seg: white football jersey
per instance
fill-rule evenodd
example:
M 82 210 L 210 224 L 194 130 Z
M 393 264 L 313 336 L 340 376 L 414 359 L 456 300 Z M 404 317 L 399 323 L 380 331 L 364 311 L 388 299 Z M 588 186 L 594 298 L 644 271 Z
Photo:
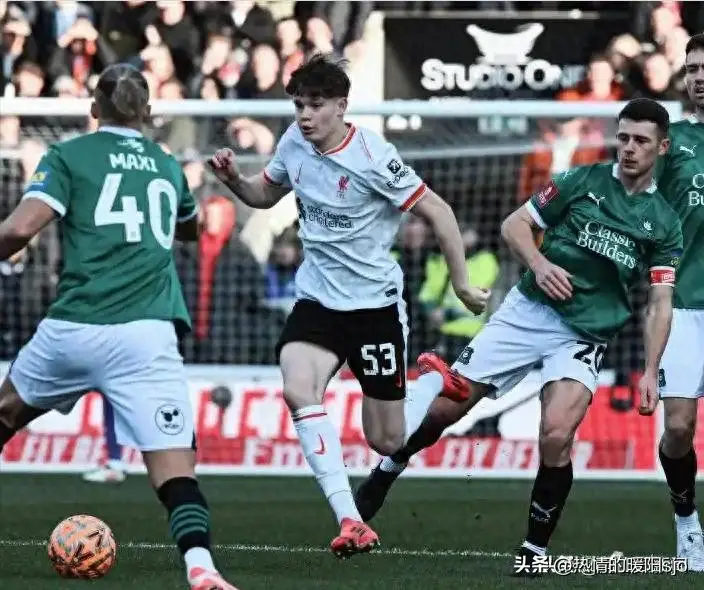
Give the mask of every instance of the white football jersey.
M 427 187 L 410 166 L 404 165 L 395 147 L 369 129 L 350 125 L 347 135 L 338 147 L 322 153 L 303 137 L 295 122 L 287 130 L 278 143 L 274 156 L 265 168 L 263 174 L 267 182 L 293 189 L 299 211 L 300 235 L 304 251 L 304 260 L 296 275 L 297 298 L 314 300 L 332 310 L 347 310 L 381 308 L 396 303 L 402 295 L 403 277 L 400 267 L 392 257 L 390 251 L 398 231 L 403 212 L 410 210 L 426 193 Z

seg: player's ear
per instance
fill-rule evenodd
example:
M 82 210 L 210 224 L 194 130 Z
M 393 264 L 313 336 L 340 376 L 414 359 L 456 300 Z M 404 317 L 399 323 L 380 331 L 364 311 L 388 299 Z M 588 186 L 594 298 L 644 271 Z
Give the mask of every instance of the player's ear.
M 90 114 L 92 118 L 96 119 L 100 119 L 100 117 L 98 105 L 96 101 L 92 101 L 90 107 Z
M 659 148 L 658 151 L 658 155 L 663 156 L 668 153 L 671 143 L 671 142 L 670 138 L 666 136 L 660 142 Z
M 151 105 L 149 104 L 148 103 L 145 107 L 143 117 L 144 120 L 148 120 L 151 116 Z
M 348 105 L 348 99 L 346 98 L 341 98 L 337 100 L 336 110 L 336 114 L 339 116 L 343 116 L 347 109 Z

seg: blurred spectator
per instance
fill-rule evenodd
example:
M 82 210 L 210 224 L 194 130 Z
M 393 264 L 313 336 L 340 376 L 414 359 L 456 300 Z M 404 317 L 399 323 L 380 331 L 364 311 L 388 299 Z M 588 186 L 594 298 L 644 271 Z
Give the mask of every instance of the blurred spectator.
M 45 83 L 45 73 L 37 63 L 27 61 L 20 64 L 16 71 L 14 78 L 17 96 L 30 98 L 41 96 Z
M 280 314 L 271 312 L 263 307 L 266 292 L 264 275 L 261 268 L 244 244 L 233 234 L 236 214 L 232 201 L 224 197 L 209 197 L 204 206 L 205 229 L 197 246 L 179 245 L 175 251 L 175 258 L 184 286 L 184 292 L 194 319 L 194 333 L 184 340 L 184 355 L 189 362 L 236 364 L 270 364 L 274 362 L 274 347 L 283 318 Z
M 15 92 L 15 89 L 7 88 L 12 79 L 14 73 L 23 62 L 36 62 L 38 58 L 38 51 L 37 44 L 31 36 L 30 26 L 21 10 L 14 6 L 9 6 L 6 13 L 1 21 L 2 27 L 2 45 L 0 49 L 0 57 L 2 61 L 2 70 L 0 78 L 0 91 L 4 95 Z
M 270 308 L 279 309 L 287 315 L 292 309 L 296 299 L 295 274 L 302 261 L 303 254 L 301 245 L 296 228 L 292 227 L 287 229 L 274 240 L 270 258 L 265 270 L 267 284 L 266 289 L 266 303 Z
M 680 100 L 683 98 L 674 87 L 671 68 L 666 56 L 662 53 L 656 52 L 645 57 L 642 63 L 642 70 L 643 86 L 635 95 L 643 96 L 657 100 L 663 101 L 672 100 Z
M 290 17 L 279 21 L 277 25 L 277 34 L 280 50 L 279 52 L 282 63 L 281 72 L 281 80 L 284 86 L 287 85 L 291 75 L 296 69 L 302 65 L 305 60 L 305 55 L 302 44 L 302 33 L 298 21 Z
M 192 88 L 201 90 L 204 78 L 212 78 L 217 81 L 219 98 L 234 98 L 236 94 L 234 89 L 240 78 L 242 67 L 235 58 L 233 40 L 234 31 L 230 25 L 218 25 L 216 21 L 208 30 L 204 52 L 199 71 L 195 76 L 192 82 Z
M 195 144 L 197 129 L 197 118 L 184 116 L 167 116 L 161 115 L 152 117 L 152 135 L 155 140 L 165 142 L 174 153 L 181 153 L 188 148 L 192 148 Z M 163 81 L 159 87 L 157 97 L 164 100 L 180 100 L 185 98 L 183 86 L 177 77 L 173 77 Z
M 116 54 L 118 62 L 134 59 L 146 45 L 145 31 L 148 25 L 154 22 L 157 18 L 158 10 L 155 3 L 142 0 L 128 0 L 123 2 L 107 2 L 101 6 L 101 15 L 98 28 L 101 35 L 108 40 Z
M 601 54 L 593 57 L 588 64 L 586 79 L 574 88 L 565 90 L 557 95 L 557 100 L 568 101 L 617 101 L 622 99 L 623 95 L 623 91 L 618 83 L 615 79 L 615 72 L 612 65 L 606 56 Z
M 156 22 L 147 26 L 145 30 L 145 35 L 150 45 L 166 45 L 170 50 L 176 70 L 176 75 L 183 84 L 188 82 L 194 70 L 194 65 L 200 49 L 200 36 L 190 17 L 186 12 L 185 2 L 178 0 L 156 1 L 159 14 Z
M 321 17 L 315 17 L 309 18 L 306 24 L 306 39 L 309 45 L 310 54 L 317 53 L 325 55 L 335 55 L 339 57 L 340 53 L 335 54 L 335 48 L 333 42 L 333 33 L 328 23 Z
M 589 137 L 589 127 L 585 125 L 585 121 L 582 117 L 562 122 L 544 121 L 540 123 L 542 129 L 541 140 L 537 142 L 532 152 L 525 155 L 521 164 L 518 187 L 518 196 L 519 202 L 523 202 L 550 180 L 551 176 L 575 166 L 591 164 L 607 159 L 609 155 L 603 143 L 603 137 L 599 134 L 594 137 Z
M 428 326 L 437 339 L 431 346 L 446 358 L 458 358 L 465 346 L 479 333 L 488 318 L 486 313 L 477 316 L 467 310 L 452 289 L 448 267 L 444 257 L 440 254 L 434 254 L 426 261 L 424 281 L 419 297 L 427 319 Z M 466 266 L 471 286 L 491 289 L 499 277 L 499 263 L 495 254 L 484 247 L 476 230 L 465 225 L 462 229 L 462 236 L 465 249 Z
M 144 64 L 144 70 L 156 78 L 155 84 L 159 89 L 161 84 L 175 77 L 175 66 L 169 48 L 165 45 L 150 45 L 140 52 L 140 56 Z
M 236 45 L 247 49 L 252 45 L 264 43 L 273 44 L 276 40 L 276 31 L 273 16 L 265 7 L 257 5 L 253 0 L 231 0 L 229 15 L 235 27 L 235 33 L 234 37 Z
M 47 73 L 52 81 L 61 76 L 69 76 L 76 86 L 77 95 L 84 95 L 87 91 L 88 79 L 116 61 L 116 54 L 105 40 L 101 38 L 89 19 L 85 17 L 78 17 L 66 32 L 59 37 L 48 64 Z
M 250 67 L 240 81 L 237 88 L 238 97 L 246 99 L 267 99 L 271 100 L 287 98 L 280 74 L 280 68 L 281 64 L 276 50 L 271 45 L 257 45 L 252 53 Z M 258 117 L 257 122 L 247 119 L 238 119 L 233 122 L 233 130 L 240 146 L 244 149 L 251 149 L 257 153 L 266 154 L 272 153 L 275 141 L 284 132 L 283 125 L 289 123 L 278 117 Z M 238 135 L 244 131 L 247 135 L 244 143 Z

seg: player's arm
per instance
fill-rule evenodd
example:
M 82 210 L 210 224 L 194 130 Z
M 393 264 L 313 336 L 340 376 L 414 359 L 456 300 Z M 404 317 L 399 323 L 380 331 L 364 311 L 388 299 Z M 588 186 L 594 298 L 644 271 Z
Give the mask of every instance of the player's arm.
M 235 153 L 227 147 L 219 150 L 206 162 L 218 179 L 234 194 L 246 204 L 251 207 L 259 209 L 267 209 L 272 207 L 291 191 L 284 179 L 285 169 L 281 170 L 282 166 L 276 155 L 262 173 L 248 177 L 242 176 L 235 162 Z
M 204 223 L 204 213 L 197 203 L 190 190 L 187 179 L 182 171 L 181 186 L 181 197 L 178 205 L 177 216 L 175 231 L 175 239 L 182 242 L 193 242 L 198 240 Z
M 370 167 L 362 172 L 372 189 L 390 201 L 395 207 L 405 212 L 409 211 L 426 221 L 432 229 L 446 260 L 453 289 L 458 297 L 469 310 L 477 314 L 483 312 L 490 295 L 490 291 L 470 286 L 465 260 L 464 246 L 455 215 L 450 206 L 424 183 L 411 167 L 404 164 L 395 147 L 377 136 L 371 135 L 369 139 L 372 152 L 376 155 Z
M 645 353 L 645 367 L 639 386 L 641 397 L 640 413 L 646 415 L 652 414 L 655 410 L 658 401 L 657 382 L 661 359 L 669 337 L 673 313 L 672 300 L 676 279 L 676 271 L 682 252 L 682 234 L 680 221 L 676 220 L 667 239 L 660 243 L 649 261 L 649 271 L 650 289 L 644 329 Z
M 56 218 L 57 212 L 41 200 L 35 199 L 26 199 L 21 202 L 8 218 L 0 224 L 0 260 L 5 260 L 24 248 L 36 234 L 40 232 L 43 228 Z
M 429 188 L 425 187 L 423 195 L 412 208 L 412 213 L 426 221 L 431 227 L 446 260 L 452 286 L 455 293 L 470 311 L 479 314 L 484 310 L 490 294 L 488 290 L 470 286 L 466 263 L 464 246 L 460 230 L 452 208 L 442 198 Z
M 549 261 L 540 251 L 537 245 L 537 234 L 560 222 L 568 208 L 572 181 L 563 176 L 554 179 L 504 220 L 501 227 L 501 235 L 512 251 L 524 265 L 531 269 L 535 275 L 537 284 L 551 299 L 567 301 L 572 295 L 571 275 L 565 270 Z
M 66 213 L 69 205 L 70 189 L 70 175 L 57 148 L 52 147 L 41 159 L 28 184 L 21 201 L 9 217 L 0 224 L 0 260 L 5 260 L 25 247 L 36 234 L 57 217 L 63 217 Z

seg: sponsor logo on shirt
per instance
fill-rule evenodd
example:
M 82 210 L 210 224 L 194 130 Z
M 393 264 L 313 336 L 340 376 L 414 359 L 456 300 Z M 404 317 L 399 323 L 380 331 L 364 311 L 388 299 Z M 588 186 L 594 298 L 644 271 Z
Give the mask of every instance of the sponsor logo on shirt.
M 537 193 L 536 197 L 537 203 L 540 208 L 543 208 L 556 197 L 559 195 L 559 191 L 554 181 L 550 181 L 546 186 Z
M 632 270 L 636 268 L 637 262 L 636 244 L 633 239 L 592 220 L 586 223 L 584 227 L 579 233 L 577 239 L 577 245 L 601 255 Z
M 410 168 L 401 164 L 398 160 L 392 159 L 387 165 L 387 169 L 395 176 L 391 179 L 386 182 L 386 186 L 390 189 L 394 189 L 404 177 L 410 173 Z
M 315 206 L 306 206 L 300 199 L 296 199 L 299 211 L 299 218 L 306 223 L 316 223 L 321 226 L 330 229 L 352 229 L 352 222 L 349 216 L 342 214 L 333 213 L 321 207 Z
M 48 182 L 50 174 L 48 171 L 37 170 L 31 177 L 27 186 L 29 188 L 41 188 L 45 187 Z
M 402 165 L 401 164 L 398 160 L 394 159 L 391 159 L 387 165 L 387 167 L 392 174 L 396 174 L 402 169 Z

